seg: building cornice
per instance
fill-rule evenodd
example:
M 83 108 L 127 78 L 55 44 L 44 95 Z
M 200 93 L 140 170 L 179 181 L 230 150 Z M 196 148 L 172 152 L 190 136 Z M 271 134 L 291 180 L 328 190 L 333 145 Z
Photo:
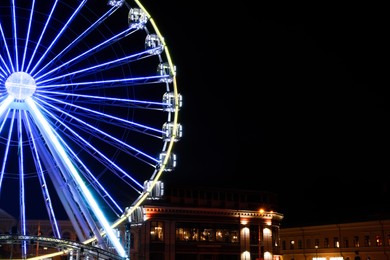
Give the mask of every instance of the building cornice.
M 163 206 L 165 207 L 158 206 L 158 207 L 147 205 L 144 206 L 145 214 L 148 215 L 162 214 L 167 215 L 187 215 L 191 216 L 198 215 L 220 217 L 245 218 L 264 219 L 268 220 L 273 219 L 279 221 L 283 220 L 283 215 L 279 213 L 275 212 L 264 212 L 245 210 L 220 209 L 216 208 L 200 208 L 178 207 L 171 207 Z

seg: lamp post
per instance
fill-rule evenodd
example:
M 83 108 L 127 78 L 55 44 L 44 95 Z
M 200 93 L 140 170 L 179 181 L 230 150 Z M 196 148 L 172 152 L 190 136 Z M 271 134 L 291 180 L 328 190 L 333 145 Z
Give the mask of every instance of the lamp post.
M 316 255 L 315 260 L 318 260 L 318 245 L 315 245 L 316 254 L 314 255 Z
M 295 241 L 293 240 L 291 240 L 291 244 L 292 254 L 292 260 L 294 260 L 295 256 L 294 258 L 294 247 Z

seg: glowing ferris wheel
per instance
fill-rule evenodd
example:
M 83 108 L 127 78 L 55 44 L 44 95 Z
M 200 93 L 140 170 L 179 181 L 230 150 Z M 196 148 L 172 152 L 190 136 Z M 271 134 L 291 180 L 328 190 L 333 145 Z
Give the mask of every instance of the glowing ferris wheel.
M 51 222 L 53 237 L 61 239 L 61 229 L 58 219 L 60 214 L 66 213 L 66 217 L 71 221 L 80 242 L 87 243 L 93 242 L 104 248 L 108 239 L 122 258 L 127 256 L 113 229 L 127 219 L 144 200 L 159 189 L 159 179 L 164 172 L 173 170 L 177 161 L 172 147 L 181 138 L 181 127 L 177 119 L 182 100 L 176 85 L 176 72 L 166 44 L 151 16 L 139 1 L 110 0 L 109 2 L 99 1 L 34 0 L 30 1 L 13 0 L 8 3 L 0 3 L 0 200 L 0 208 L 6 208 L 11 204 L 18 212 L 20 234 L 27 235 L 26 222 L 40 207 Z

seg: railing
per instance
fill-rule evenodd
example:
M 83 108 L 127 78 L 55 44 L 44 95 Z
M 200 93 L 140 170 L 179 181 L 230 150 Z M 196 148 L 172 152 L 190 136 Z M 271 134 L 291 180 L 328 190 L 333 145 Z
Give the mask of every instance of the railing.
M 17 244 L 22 244 L 24 241 L 30 247 L 43 247 L 50 248 L 56 250 L 50 250 L 50 254 L 54 251 L 60 255 L 72 255 L 70 254 L 78 255 L 79 259 L 90 257 L 95 256 L 99 259 L 104 259 L 123 260 L 123 258 L 114 253 L 104 249 L 74 241 L 41 236 L 16 235 L 0 234 L 0 244 L 2 248 L 4 254 L 6 250 L 5 246 L 7 245 L 11 246 Z M 38 259 L 36 255 L 33 259 Z

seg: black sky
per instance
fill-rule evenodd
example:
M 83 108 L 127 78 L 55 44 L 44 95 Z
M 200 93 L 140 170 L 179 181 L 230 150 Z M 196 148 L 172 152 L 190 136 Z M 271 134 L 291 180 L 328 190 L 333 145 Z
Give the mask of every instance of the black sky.
M 183 105 L 178 118 L 183 127 L 183 136 L 174 149 L 179 161 L 176 170 L 163 175 L 166 185 L 177 184 L 207 185 L 245 189 L 269 190 L 278 193 L 286 225 L 309 223 L 314 218 L 332 221 L 347 216 L 375 214 L 378 210 L 389 209 L 388 146 L 388 115 L 385 111 L 388 80 L 384 78 L 387 60 L 385 56 L 387 32 L 386 23 L 379 6 L 351 6 L 314 4 L 286 5 L 281 2 L 265 5 L 257 1 L 245 0 L 232 4 L 225 1 L 193 2 L 174 0 L 141 0 L 153 17 L 167 44 L 173 61 L 177 67 L 177 80 L 179 91 L 183 97 Z
M 279 193 L 281 202 L 285 210 L 286 220 L 291 222 L 330 212 L 336 218 L 364 207 L 371 211 L 366 203 L 368 198 L 373 198 L 377 201 L 388 197 L 388 169 L 386 152 L 388 145 L 385 105 L 386 85 L 381 79 L 383 74 L 384 24 L 379 7 L 363 6 L 282 5 L 266 6 L 256 2 L 240 1 L 235 5 L 217 4 L 200 6 L 181 1 L 170 0 L 159 3 L 149 1 L 145 2 L 165 38 L 176 66 L 179 91 L 183 96 L 183 105 L 179 120 L 183 126 L 183 139 L 177 144 L 178 167 L 166 180 L 173 183 L 209 184 L 218 186 L 270 190 Z

